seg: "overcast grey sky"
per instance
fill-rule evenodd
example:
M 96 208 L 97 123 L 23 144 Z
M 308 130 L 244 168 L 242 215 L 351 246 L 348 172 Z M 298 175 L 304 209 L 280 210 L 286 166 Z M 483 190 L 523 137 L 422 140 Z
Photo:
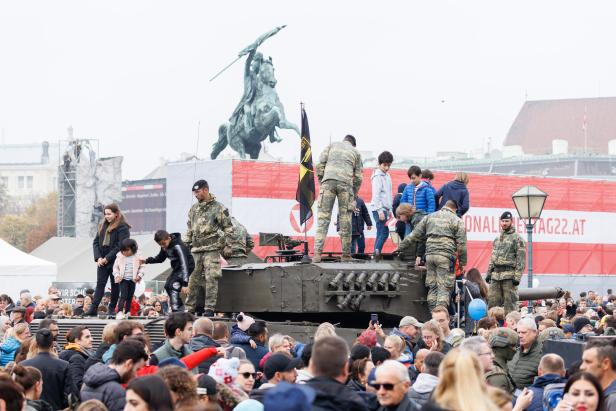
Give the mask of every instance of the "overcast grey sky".
M 177 158 L 180 152 L 195 152 L 197 123 L 201 121 L 199 155 L 207 158 L 219 125 L 227 119 L 241 96 L 243 63 L 239 62 L 213 82 L 207 80 L 235 57 L 238 51 L 275 26 L 287 23 L 288 27 L 263 45 L 262 52 L 273 57 L 278 82 L 277 88 L 290 120 L 299 123 L 299 101 L 305 101 L 310 122 L 314 151 L 318 153 L 329 140 L 351 133 L 357 136 L 359 149 L 387 150 L 406 155 L 431 155 L 440 150 L 468 150 L 481 148 L 490 136 L 498 147 L 524 100 L 616 95 L 616 57 L 611 47 L 616 34 L 612 2 L 534 1 L 402 1 L 398 2 L 352 1 L 253 1 L 249 2 L 169 1 L 1 1 L 0 6 L 0 128 L 5 129 L 5 143 L 52 141 L 65 137 L 67 126 L 73 125 L 77 137 L 99 138 L 102 156 L 124 155 L 124 178 L 139 179 L 157 165 L 160 157 Z M 284 142 L 269 147 L 270 153 L 290 159 L 297 156 L 300 140 L 289 131 L 283 131 Z

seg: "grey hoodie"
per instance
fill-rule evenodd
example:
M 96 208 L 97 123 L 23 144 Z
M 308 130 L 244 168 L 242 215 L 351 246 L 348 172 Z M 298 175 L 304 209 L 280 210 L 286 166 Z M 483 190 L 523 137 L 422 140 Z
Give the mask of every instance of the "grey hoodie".
M 84 385 L 81 391 L 81 401 L 84 402 L 91 399 L 95 399 L 104 403 L 107 407 L 109 411 L 122 411 L 125 406 L 125 391 L 120 384 L 121 378 L 117 371 L 102 363 L 98 363 L 91 366 L 84 375 L 83 381 Z
M 372 189 L 372 196 L 371 205 L 372 211 L 386 210 L 391 212 L 393 199 L 392 194 L 392 184 L 390 175 L 377 168 L 373 172 L 371 179 Z
M 409 398 L 414 402 L 420 405 L 424 405 L 429 399 L 433 391 L 436 387 L 438 383 L 438 377 L 425 373 L 420 373 L 418 376 L 416 381 L 409 390 L 408 393 Z

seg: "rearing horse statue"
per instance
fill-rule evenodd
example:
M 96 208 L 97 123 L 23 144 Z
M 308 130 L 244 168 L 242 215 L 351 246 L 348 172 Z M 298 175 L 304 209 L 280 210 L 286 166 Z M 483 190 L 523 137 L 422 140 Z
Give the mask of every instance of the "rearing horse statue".
M 218 140 L 213 146 L 211 158 L 215 159 L 228 145 L 244 159 L 248 153 L 251 159 L 257 159 L 262 147 L 261 142 L 269 137 L 271 142 L 278 142 L 282 140 L 277 133 L 277 128 L 292 129 L 301 134 L 298 126 L 287 120 L 285 115 L 284 108 L 275 90 L 276 82 L 272 58 L 265 59 L 257 49 L 265 40 L 274 35 L 285 26 L 280 26 L 262 35 L 253 43 L 239 53 L 239 57 L 248 56 L 245 63 L 244 78 L 244 93 L 229 120 L 220 126 L 218 132 L 219 136 Z

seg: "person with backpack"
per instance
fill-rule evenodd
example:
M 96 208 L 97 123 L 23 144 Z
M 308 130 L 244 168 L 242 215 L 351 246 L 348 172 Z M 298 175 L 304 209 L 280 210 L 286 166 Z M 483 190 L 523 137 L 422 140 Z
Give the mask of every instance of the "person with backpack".
M 533 400 L 525 411 L 536 411 L 553 410 L 563 396 L 563 391 L 567 380 L 565 377 L 566 372 L 563 358 L 556 354 L 546 354 L 541 358 L 538 369 L 538 376 L 529 388 L 533 393 Z
M 162 263 L 168 258 L 170 261 L 172 272 L 168 277 L 164 287 L 169 297 L 170 307 L 173 312 L 184 312 L 185 308 L 180 295 L 182 291 L 187 291 L 189 277 L 195 267 L 194 259 L 187 247 L 182 241 L 180 233 L 173 233 L 171 234 L 164 230 L 160 230 L 155 233 L 154 238 L 155 242 L 162 247 L 157 256 L 148 258 L 142 261 L 146 264 L 153 264 Z

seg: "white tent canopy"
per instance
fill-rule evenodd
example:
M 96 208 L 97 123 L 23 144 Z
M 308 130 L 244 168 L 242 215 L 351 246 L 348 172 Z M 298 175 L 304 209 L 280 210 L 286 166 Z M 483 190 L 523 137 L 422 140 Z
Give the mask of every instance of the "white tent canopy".
M 33 295 L 39 294 L 43 296 L 47 296 L 47 290 L 51 283 L 56 281 L 57 273 L 57 264 L 25 253 L 12 246 L 0 238 L 0 293 L 6 294 L 15 299 L 19 297 L 19 292 L 24 289 L 30 290 Z

